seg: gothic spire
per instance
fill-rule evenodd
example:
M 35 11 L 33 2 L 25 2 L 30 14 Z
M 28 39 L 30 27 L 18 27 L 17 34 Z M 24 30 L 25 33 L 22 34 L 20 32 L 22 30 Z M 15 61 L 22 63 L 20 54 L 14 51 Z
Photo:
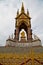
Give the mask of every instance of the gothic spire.
M 17 11 L 17 17 L 19 14 L 19 8 Z
M 29 15 L 29 12 L 27 8 L 27 15 Z
M 25 12 L 24 7 L 23 1 L 22 3 L 21 11 L 22 12 L 20 13 Z

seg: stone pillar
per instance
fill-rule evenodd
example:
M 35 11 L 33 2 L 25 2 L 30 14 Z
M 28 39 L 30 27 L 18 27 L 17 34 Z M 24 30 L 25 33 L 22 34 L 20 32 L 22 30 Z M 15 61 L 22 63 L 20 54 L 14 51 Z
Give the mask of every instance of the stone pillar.
M 30 35 L 30 29 L 28 27 L 27 38 L 29 42 L 29 36 L 30 38 L 29 33 Z
M 28 41 L 30 41 L 31 43 L 32 39 L 32 31 L 29 27 L 28 29 L 27 36 Z
M 19 40 L 19 29 L 20 28 L 16 27 L 16 40 Z

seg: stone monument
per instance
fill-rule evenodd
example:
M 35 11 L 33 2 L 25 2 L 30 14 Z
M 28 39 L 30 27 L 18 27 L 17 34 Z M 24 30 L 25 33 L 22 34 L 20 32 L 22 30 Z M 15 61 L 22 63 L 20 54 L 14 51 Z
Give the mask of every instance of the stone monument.
M 29 46 L 41 46 L 41 41 L 35 34 L 34 36 L 34 40 L 32 36 L 33 34 L 32 35 L 31 23 L 31 19 L 28 9 L 26 14 L 23 2 L 22 4 L 21 10 L 20 13 L 18 9 L 17 14 L 15 20 L 16 20 L 15 23 L 15 27 L 14 38 L 8 38 L 6 41 L 6 46 L 16 46 L 14 47 L 18 46 L 22 47 Z M 19 36 L 20 32 L 23 28 L 25 31 L 27 36 L 25 36 L 25 33 L 23 31 L 21 34 L 21 40 L 19 40 Z M 28 39 L 26 41 L 25 37 L 26 38 Z M 24 43 L 25 43 L 25 44 L 24 45 Z

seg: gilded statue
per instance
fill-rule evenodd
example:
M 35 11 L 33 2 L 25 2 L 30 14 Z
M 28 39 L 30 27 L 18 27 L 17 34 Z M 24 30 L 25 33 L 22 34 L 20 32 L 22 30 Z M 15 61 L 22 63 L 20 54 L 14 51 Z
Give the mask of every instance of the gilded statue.
M 24 38 L 25 36 L 25 32 L 23 30 L 21 33 L 21 37 Z

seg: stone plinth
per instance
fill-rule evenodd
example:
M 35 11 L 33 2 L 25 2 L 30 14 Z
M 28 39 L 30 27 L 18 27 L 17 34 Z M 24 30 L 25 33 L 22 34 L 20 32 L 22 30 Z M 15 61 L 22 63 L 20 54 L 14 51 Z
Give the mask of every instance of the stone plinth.
M 39 40 L 33 40 L 32 42 L 24 41 L 25 40 L 17 41 L 11 40 L 7 40 L 6 43 L 7 45 L 5 46 L 9 46 L 20 47 L 26 47 L 37 46 L 42 46 L 41 41 Z
M 21 41 L 20 39 L 21 42 L 26 42 L 26 37 L 21 37 Z

